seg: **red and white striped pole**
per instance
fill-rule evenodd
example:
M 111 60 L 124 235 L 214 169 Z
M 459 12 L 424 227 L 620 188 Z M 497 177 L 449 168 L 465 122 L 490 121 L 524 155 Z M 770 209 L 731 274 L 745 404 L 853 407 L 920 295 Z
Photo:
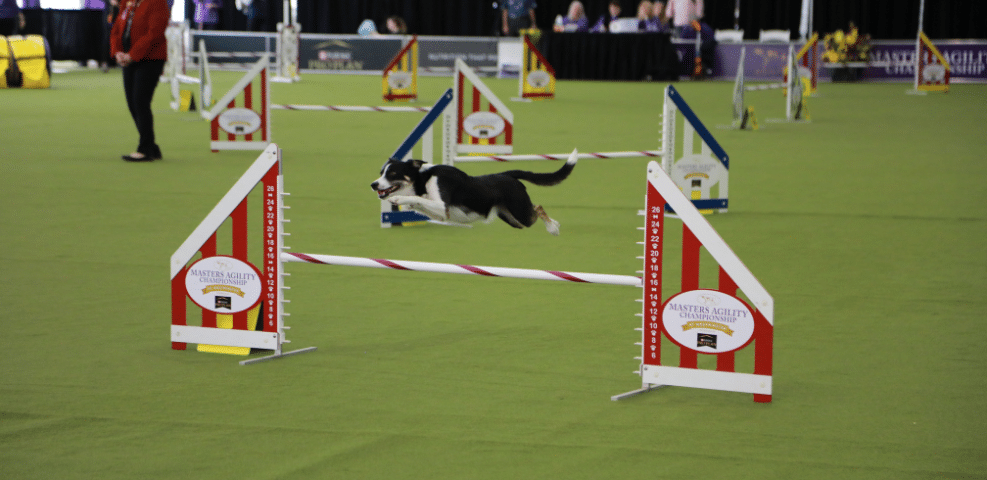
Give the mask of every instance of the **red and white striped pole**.
M 507 155 L 477 156 L 455 156 L 455 162 L 475 162 L 496 161 L 500 162 L 519 161 L 556 160 L 567 160 L 571 155 L 571 153 L 562 153 L 558 154 L 529 154 Z M 660 157 L 662 152 L 659 150 L 647 150 L 643 151 L 592 152 L 576 154 L 579 159 L 603 159 L 626 158 L 651 157 Z
M 457 274 L 462 274 L 495 277 L 560 281 L 580 283 L 607 284 L 641 287 L 641 278 L 634 276 L 530 269 L 466 265 L 411 261 L 327 255 L 282 252 L 281 258 L 283 262 L 294 262 L 356 267 Z
M 270 108 L 281 110 L 316 111 L 332 111 L 355 112 L 429 112 L 432 107 L 400 106 L 359 106 L 337 105 L 310 105 L 288 104 L 272 104 Z

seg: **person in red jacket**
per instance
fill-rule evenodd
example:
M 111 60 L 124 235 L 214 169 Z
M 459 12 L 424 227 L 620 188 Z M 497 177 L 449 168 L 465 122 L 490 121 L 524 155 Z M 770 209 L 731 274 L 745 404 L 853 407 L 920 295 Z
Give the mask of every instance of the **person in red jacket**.
M 123 83 L 127 104 L 139 134 L 139 142 L 136 152 L 121 157 L 125 160 L 138 162 L 162 159 L 161 151 L 156 143 L 151 105 L 152 98 L 167 59 L 167 44 L 165 34 L 170 15 L 167 0 L 121 0 L 120 10 L 111 32 L 111 52 L 117 63 L 123 67 Z

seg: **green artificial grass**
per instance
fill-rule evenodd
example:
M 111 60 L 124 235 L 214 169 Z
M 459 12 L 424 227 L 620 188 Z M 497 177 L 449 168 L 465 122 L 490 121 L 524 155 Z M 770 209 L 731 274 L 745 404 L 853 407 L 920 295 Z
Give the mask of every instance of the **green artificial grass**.
M 810 103 L 811 124 L 774 123 L 785 111 L 780 91 L 749 92 L 762 127 L 758 132 L 729 130 L 732 82 L 678 82 L 679 91 L 731 156 L 730 211 L 708 219 L 775 299 L 774 394 L 771 404 L 758 404 L 747 394 L 670 387 L 614 403 L 609 396 L 637 388 L 638 291 L 630 288 L 288 264 L 290 348 L 318 346 L 317 352 L 241 368 L 238 357 L 170 349 L 169 257 L 256 157 L 257 152 L 208 152 L 208 125 L 195 114 L 170 111 L 167 87 L 160 87 L 153 106 L 164 161 L 130 165 L 119 158 L 136 147 L 136 134 L 123 101 L 119 73 L 74 72 L 55 76 L 51 90 L 0 91 L 0 315 L 3 325 L 0 371 L 0 478 L 482 479 L 831 478 L 888 479 L 987 478 L 987 383 L 983 325 L 987 284 L 986 85 L 953 85 L 949 94 L 905 95 L 905 84 L 823 84 Z M 468 228 L 426 227 L 379 229 L 379 203 L 369 187 L 381 165 L 421 117 L 416 114 L 273 112 L 274 139 L 283 149 L 291 248 L 296 252 L 621 274 L 636 272 L 647 159 L 582 160 L 566 183 L 528 190 L 562 226 L 560 237 L 549 236 L 540 224 L 520 232 L 498 221 Z M 657 149 L 663 84 L 561 81 L 555 101 L 509 104 L 516 118 L 515 149 L 518 154 Z M 272 86 L 273 103 L 380 105 L 379 77 L 308 75 L 299 84 Z M 557 162 L 463 165 L 473 175 L 515 167 L 549 172 Z M 430 104 L 449 86 L 448 78 L 422 78 L 419 104 Z M 487 84 L 504 100 L 516 95 L 517 81 L 488 79 Z M 239 74 L 214 73 L 218 99 Z M 666 266 L 666 296 L 676 286 L 678 265 Z M 670 244 L 679 233 L 675 219 L 667 221 Z M 750 355 L 738 355 L 738 369 L 749 369 Z

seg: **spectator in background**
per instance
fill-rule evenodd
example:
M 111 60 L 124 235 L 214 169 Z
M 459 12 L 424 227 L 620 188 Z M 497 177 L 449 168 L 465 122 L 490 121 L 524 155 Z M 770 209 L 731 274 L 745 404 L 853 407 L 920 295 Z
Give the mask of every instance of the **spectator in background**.
M 119 12 L 119 0 L 106 0 L 104 4 L 103 13 L 103 33 L 101 50 L 100 55 L 100 67 L 104 73 L 108 71 L 112 57 L 110 54 L 110 39 L 113 24 Z
M 195 7 L 194 18 L 196 25 L 199 30 L 211 30 L 215 29 L 219 21 L 219 10 L 222 6 L 222 0 L 194 0 Z
M 665 14 L 672 22 L 673 34 L 677 34 L 680 37 L 690 35 L 689 30 L 694 33 L 695 29 L 692 25 L 692 21 L 701 19 L 704 15 L 704 4 L 703 0 L 668 0 L 667 7 Z
M 247 19 L 247 25 L 248 31 L 256 31 L 258 32 L 269 31 L 268 18 L 268 0 L 247 0 L 245 12 Z
M 561 19 L 561 24 L 555 25 L 554 30 L 558 32 L 588 32 L 588 21 L 583 4 L 578 0 L 573 0 L 570 5 L 566 16 Z
M 506 36 L 518 36 L 521 29 L 537 28 L 535 12 L 536 4 L 534 0 L 503 0 L 501 8 L 502 10 L 502 33 Z
M 661 1 L 655 1 L 652 6 L 652 13 L 651 18 L 647 21 L 642 30 L 649 32 L 667 32 L 669 29 L 666 15 L 665 14 L 665 2 Z
M 25 18 L 18 5 L 16 0 L 0 0 L 0 35 L 8 36 L 13 35 L 25 27 Z
M 645 31 L 649 23 L 653 21 L 653 3 L 648 0 L 641 0 L 638 5 L 636 17 L 638 20 L 638 31 Z
M 122 0 L 121 11 L 114 23 L 111 36 L 111 50 L 117 63 L 123 67 L 123 84 L 127 105 L 139 134 L 139 142 L 136 152 L 122 157 L 125 161 L 138 162 L 152 161 L 162 158 L 161 150 L 156 143 L 151 103 L 167 58 L 167 44 L 165 32 L 170 16 L 166 0 Z
M 365 19 L 358 27 L 357 32 L 360 36 L 365 37 L 375 37 L 381 34 L 377 30 L 376 23 L 371 19 Z
M 609 33 L 611 22 L 618 19 L 622 10 L 619 0 L 610 0 L 608 7 L 608 13 L 601 16 L 591 30 L 594 33 Z
M 388 33 L 392 34 L 396 34 L 405 35 L 408 31 L 406 23 L 401 16 L 393 15 L 388 17 L 386 21 L 386 26 Z

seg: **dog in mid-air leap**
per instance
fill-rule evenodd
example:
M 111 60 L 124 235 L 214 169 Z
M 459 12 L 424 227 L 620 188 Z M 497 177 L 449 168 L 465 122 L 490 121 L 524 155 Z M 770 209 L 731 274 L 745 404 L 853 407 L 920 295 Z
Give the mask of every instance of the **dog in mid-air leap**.
M 568 177 L 579 158 L 575 149 L 564 165 L 554 173 L 536 173 L 518 170 L 479 176 L 471 176 L 452 166 L 431 164 L 418 160 L 405 161 L 390 159 L 383 166 L 380 177 L 371 184 L 380 199 L 399 205 L 406 205 L 434 220 L 451 223 L 466 224 L 481 220 L 492 221 L 495 216 L 512 226 L 519 229 L 532 226 L 539 218 L 544 222 L 549 233 L 559 235 L 559 223 L 549 217 L 540 205 L 533 205 L 524 185 L 518 180 L 524 180 L 536 185 L 545 186 L 557 185 Z

